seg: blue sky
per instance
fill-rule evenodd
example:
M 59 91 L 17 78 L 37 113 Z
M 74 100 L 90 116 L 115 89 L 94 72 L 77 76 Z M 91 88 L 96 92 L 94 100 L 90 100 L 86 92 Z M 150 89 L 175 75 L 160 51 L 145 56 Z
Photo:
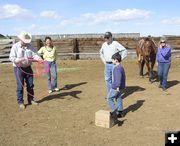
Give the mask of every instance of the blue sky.
M 33 34 L 56 34 L 89 33 L 103 33 L 107 31 L 110 31 L 114 33 L 139 33 L 144 36 L 151 34 L 152 36 L 171 35 L 180 35 L 180 1 L 178 0 L 165 1 L 155 0 L 106 0 L 108 1 L 102 0 L 0 0 L 0 33 L 7 35 L 17 35 L 21 31 L 27 31 Z

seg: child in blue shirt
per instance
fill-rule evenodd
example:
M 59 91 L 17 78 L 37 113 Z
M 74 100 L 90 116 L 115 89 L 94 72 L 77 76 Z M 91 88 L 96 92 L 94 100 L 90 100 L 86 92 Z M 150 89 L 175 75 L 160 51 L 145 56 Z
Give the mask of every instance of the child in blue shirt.
M 112 76 L 112 86 L 108 94 L 107 99 L 109 105 L 111 109 L 111 113 L 116 115 L 116 116 L 120 118 L 121 117 L 123 117 L 123 108 L 122 99 L 121 95 L 120 90 L 125 88 L 125 80 L 126 80 L 124 68 L 122 67 L 120 63 L 121 61 L 121 55 L 119 53 L 115 53 L 112 57 L 112 63 L 115 65 L 113 69 Z M 116 99 L 116 103 L 115 101 Z

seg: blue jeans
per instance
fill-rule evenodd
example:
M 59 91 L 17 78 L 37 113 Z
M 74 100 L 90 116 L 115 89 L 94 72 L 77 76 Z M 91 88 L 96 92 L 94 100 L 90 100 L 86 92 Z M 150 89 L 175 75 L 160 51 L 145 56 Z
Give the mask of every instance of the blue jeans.
M 24 81 L 26 82 L 26 86 L 28 101 L 28 103 L 32 103 L 30 102 L 32 101 L 34 97 L 33 98 L 34 94 L 34 90 L 33 87 L 34 89 L 33 78 L 33 72 L 31 66 L 25 68 L 19 67 L 14 67 L 14 72 L 16 79 L 16 88 L 17 100 L 18 104 L 20 104 L 24 103 L 23 96 Z
M 104 71 L 106 86 L 108 94 L 110 90 L 112 85 L 112 73 L 114 65 L 113 64 L 109 64 L 107 62 L 105 65 L 105 71 Z
M 47 65 L 49 66 L 47 66 L 45 65 L 47 72 L 46 74 L 48 82 L 48 89 L 51 90 L 52 90 L 57 87 L 57 72 L 56 63 L 54 62 L 48 62 L 48 64 Z M 52 75 L 53 80 L 51 83 L 51 73 Z
M 161 87 L 165 89 L 166 87 L 167 89 L 167 79 L 170 66 L 170 63 L 158 63 L 158 76 L 160 83 Z
M 108 94 L 107 100 L 112 112 L 117 111 L 123 111 L 123 107 L 121 93 L 111 88 Z

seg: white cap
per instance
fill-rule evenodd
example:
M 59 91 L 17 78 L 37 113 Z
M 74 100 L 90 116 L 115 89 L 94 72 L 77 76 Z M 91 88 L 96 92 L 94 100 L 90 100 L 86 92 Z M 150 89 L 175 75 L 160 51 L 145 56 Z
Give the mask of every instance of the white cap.
M 166 38 L 165 37 L 161 37 L 163 38 L 160 38 L 160 42 L 166 42 Z

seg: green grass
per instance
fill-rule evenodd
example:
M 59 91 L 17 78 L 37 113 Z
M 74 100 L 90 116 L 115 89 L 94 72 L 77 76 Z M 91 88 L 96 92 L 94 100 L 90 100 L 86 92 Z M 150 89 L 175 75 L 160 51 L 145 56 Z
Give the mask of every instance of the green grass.
M 79 67 L 75 67 L 73 68 L 57 68 L 57 72 L 69 72 L 81 70 L 81 68 Z

